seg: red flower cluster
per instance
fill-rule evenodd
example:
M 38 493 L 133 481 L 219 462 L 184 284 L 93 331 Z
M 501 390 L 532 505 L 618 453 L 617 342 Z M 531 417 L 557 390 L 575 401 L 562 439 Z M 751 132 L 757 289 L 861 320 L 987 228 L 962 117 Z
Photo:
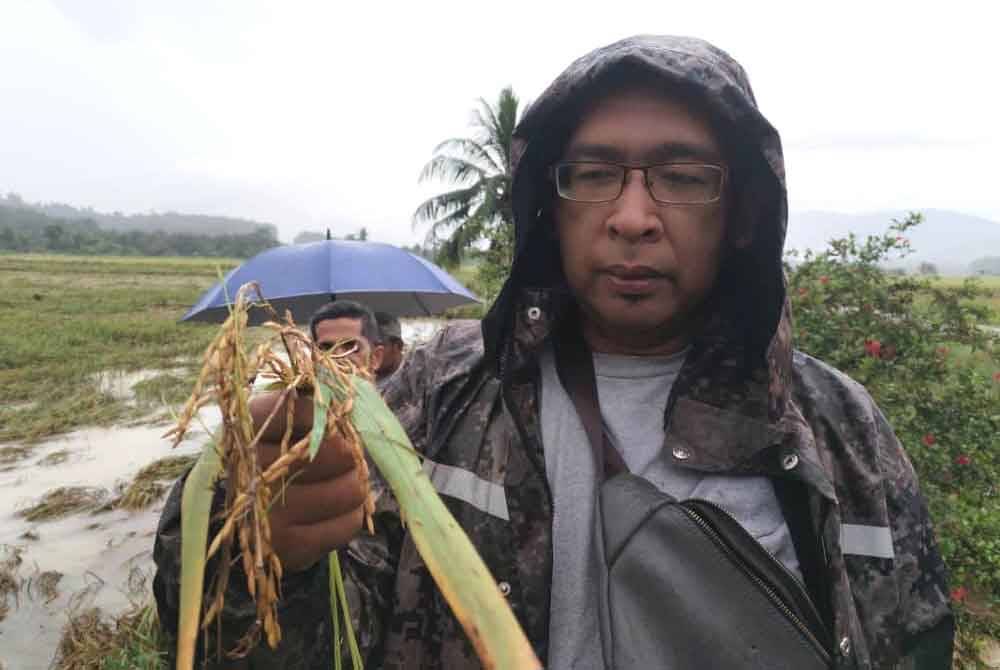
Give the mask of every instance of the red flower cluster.
M 804 287 L 800 287 L 798 290 L 798 293 L 800 297 L 804 297 L 809 293 L 808 289 Z
M 929 447 L 934 445 L 936 442 L 936 437 L 932 434 L 928 433 L 923 436 L 921 440 L 924 445 Z
M 961 454 L 955 458 L 955 463 L 962 466 L 968 466 L 971 462 L 971 458 L 965 454 Z
M 1000 383 L 1000 371 L 998 371 L 993 374 L 993 381 L 999 383 Z
M 880 356 L 882 345 L 879 340 L 870 340 L 866 339 L 864 343 L 865 354 L 873 358 L 877 358 Z
M 960 586 L 952 589 L 950 596 L 952 601 L 956 603 L 960 603 L 965 601 L 968 595 L 968 590 L 964 586 Z
M 828 276 L 820 276 L 819 280 L 821 284 L 825 285 L 829 284 L 830 280 Z

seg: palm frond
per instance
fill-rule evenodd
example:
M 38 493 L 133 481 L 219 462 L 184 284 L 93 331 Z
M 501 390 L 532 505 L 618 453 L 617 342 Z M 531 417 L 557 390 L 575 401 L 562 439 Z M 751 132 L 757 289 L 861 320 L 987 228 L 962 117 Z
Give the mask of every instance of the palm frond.
M 512 87 L 508 86 L 501 90 L 497 103 L 495 116 L 498 123 L 498 132 L 502 140 L 500 144 L 504 161 L 505 171 L 509 172 L 511 168 L 511 148 L 513 136 L 517 125 L 520 106 L 520 101 L 513 91 Z
M 436 155 L 424 167 L 419 176 L 420 182 L 432 179 L 438 179 L 446 181 L 450 181 L 461 184 L 466 183 L 471 179 L 483 179 L 487 172 L 480 167 L 464 159 L 448 155 Z
M 413 226 L 435 221 L 450 214 L 459 209 L 471 207 L 475 199 L 480 196 L 481 188 L 477 185 L 468 188 L 458 189 L 434 196 L 426 200 L 417 207 L 412 216 Z
M 482 164 L 485 172 L 495 173 L 504 171 L 503 165 L 490 151 L 491 147 L 485 146 L 474 140 L 465 138 L 452 138 L 442 142 L 434 149 L 434 153 L 449 152 L 466 155 Z
M 499 225 L 513 225 L 511 197 L 511 148 L 520 103 L 511 86 L 507 86 L 500 92 L 494 104 L 480 97 L 473 113 L 474 136 L 470 138 L 454 138 L 443 141 L 435 149 L 435 155 L 424 167 L 420 175 L 420 181 L 437 178 L 452 182 L 462 187 L 426 200 L 413 213 L 413 225 L 430 224 L 426 237 L 427 243 L 437 250 L 436 258 L 449 263 L 456 262 L 481 240 L 491 241 Z

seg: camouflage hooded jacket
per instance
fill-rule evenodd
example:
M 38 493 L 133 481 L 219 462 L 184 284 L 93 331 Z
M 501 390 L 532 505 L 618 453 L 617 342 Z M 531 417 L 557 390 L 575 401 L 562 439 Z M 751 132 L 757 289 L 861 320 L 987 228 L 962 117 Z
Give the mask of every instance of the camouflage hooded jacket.
M 892 668 L 920 655 L 930 638 L 949 655 L 951 622 L 945 573 L 913 468 L 882 414 L 862 387 L 824 363 L 792 350 L 781 255 L 786 222 L 784 171 L 778 135 L 758 111 L 744 72 L 729 56 L 704 42 L 682 38 L 636 37 L 600 49 L 573 63 L 529 109 L 517 130 L 512 205 L 517 226 L 517 246 L 511 277 L 483 323 L 453 323 L 410 356 L 386 388 L 386 398 L 426 460 L 425 469 L 495 577 L 541 659 L 546 659 L 552 554 L 552 502 L 542 449 L 567 447 L 541 444 L 537 355 L 568 306 L 552 236 L 544 231 L 550 187 L 542 176 L 566 139 L 581 103 L 604 82 L 629 71 L 663 84 L 697 91 L 721 126 L 733 129 L 742 181 L 736 214 L 753 222 L 753 246 L 725 263 L 703 327 L 665 403 L 664 450 L 684 456 L 676 465 L 709 473 L 764 475 L 794 487 L 795 497 L 781 501 L 786 514 L 799 513 L 816 541 L 814 569 L 822 586 L 817 595 L 828 616 L 836 668 Z M 387 492 L 379 497 L 375 536 L 362 536 L 350 546 L 345 564 L 354 620 L 369 669 L 418 670 L 478 668 L 478 661 L 401 523 L 393 497 Z M 275 652 L 262 645 L 244 660 L 218 667 L 309 669 L 330 668 L 332 651 L 326 566 L 323 561 L 312 569 L 285 577 L 280 617 L 285 639 Z M 166 504 L 157 533 L 155 593 L 164 629 L 176 631 L 179 573 L 179 484 Z M 255 618 L 236 568 L 223 617 L 223 647 L 231 645 Z

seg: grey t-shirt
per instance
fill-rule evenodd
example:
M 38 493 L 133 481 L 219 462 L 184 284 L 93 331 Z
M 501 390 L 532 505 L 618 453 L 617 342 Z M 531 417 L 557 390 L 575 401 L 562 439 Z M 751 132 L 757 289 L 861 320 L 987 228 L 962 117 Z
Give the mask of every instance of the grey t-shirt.
M 597 588 L 600 572 L 604 570 L 595 532 L 597 480 L 592 450 L 573 404 L 558 379 L 552 352 L 548 350 L 541 356 L 541 424 L 547 474 L 554 500 L 553 529 L 553 552 L 548 663 L 549 670 L 603 670 L 598 612 L 599 604 Z M 758 541 L 795 574 L 800 574 L 792 542 L 770 481 L 764 477 L 707 475 L 675 466 L 662 452 L 664 411 L 669 393 L 686 354 L 664 357 L 638 357 L 598 354 L 593 355 L 599 402 L 606 430 L 632 473 L 640 475 L 677 499 L 700 498 L 715 502 L 731 513 Z

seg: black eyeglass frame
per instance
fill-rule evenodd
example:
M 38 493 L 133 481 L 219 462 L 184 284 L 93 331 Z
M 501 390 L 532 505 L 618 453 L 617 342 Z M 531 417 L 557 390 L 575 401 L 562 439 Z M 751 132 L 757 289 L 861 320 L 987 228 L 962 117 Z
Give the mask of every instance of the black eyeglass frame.
M 697 206 L 718 203 L 722 198 L 728 178 L 728 167 L 724 165 L 694 161 L 668 161 L 644 165 L 627 164 L 608 161 L 588 160 L 577 160 L 573 161 L 560 161 L 550 166 L 549 175 L 554 184 L 557 195 L 564 200 L 586 204 L 605 204 L 616 200 L 621 197 L 630 173 L 635 170 L 641 170 L 643 182 L 651 199 L 660 204 L 679 206 Z M 718 194 L 710 200 L 691 202 L 678 202 L 662 200 L 655 196 L 649 181 L 648 170 L 654 168 L 673 165 L 679 165 L 710 168 L 719 172 L 720 177 L 719 182 Z M 569 197 L 562 193 L 559 184 L 558 171 L 560 167 L 571 165 L 604 165 L 623 168 L 622 177 L 618 193 L 613 198 L 598 200 L 582 200 Z

